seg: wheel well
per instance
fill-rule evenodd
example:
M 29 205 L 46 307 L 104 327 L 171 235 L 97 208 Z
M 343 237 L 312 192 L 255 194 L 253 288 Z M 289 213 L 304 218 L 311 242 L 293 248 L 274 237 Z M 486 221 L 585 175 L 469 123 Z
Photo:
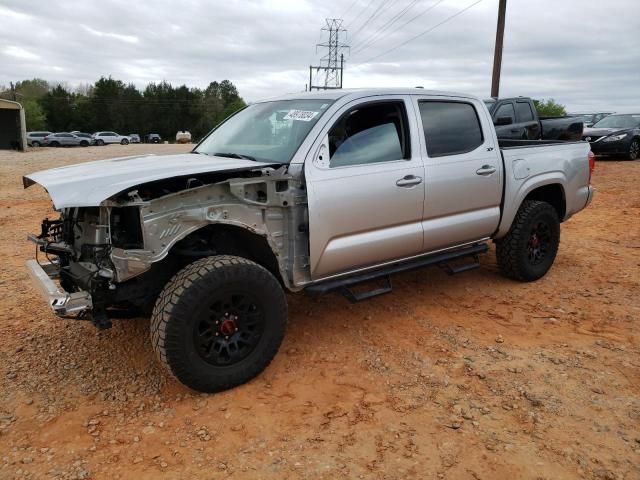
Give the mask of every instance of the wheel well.
M 190 234 L 175 244 L 170 251 L 170 255 L 190 258 L 189 263 L 199 258 L 214 255 L 235 255 L 254 261 L 268 270 L 282 281 L 277 259 L 267 240 L 264 236 L 253 233 L 247 229 L 231 225 L 216 224 L 206 226 Z
M 547 202 L 552 205 L 555 209 L 561 222 L 563 220 L 566 213 L 566 201 L 563 187 L 559 184 L 550 184 L 535 189 L 528 194 L 525 200 L 535 200 Z

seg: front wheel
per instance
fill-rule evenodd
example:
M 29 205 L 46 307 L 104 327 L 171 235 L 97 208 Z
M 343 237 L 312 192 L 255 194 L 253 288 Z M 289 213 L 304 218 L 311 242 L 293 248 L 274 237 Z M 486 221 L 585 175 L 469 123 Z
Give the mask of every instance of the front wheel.
M 629 148 L 628 157 L 629 160 L 637 160 L 640 156 L 640 140 L 638 139 L 634 139 L 631 143 Z
M 203 392 L 215 392 L 231 388 L 246 382 L 264 370 L 275 356 L 284 336 L 287 320 L 287 306 L 285 294 L 277 279 L 265 268 L 244 258 L 233 256 L 212 256 L 195 261 L 176 274 L 164 288 L 154 307 L 151 320 L 151 338 L 154 350 L 171 374 L 188 387 Z
M 89 146 L 89 142 L 84 140 L 80 142 L 80 146 L 83 147 L 87 147 Z
M 496 241 L 496 252 L 498 264 L 502 272 L 508 277 L 522 281 L 534 281 L 544 276 L 551 267 L 555 259 L 558 250 L 560 238 L 560 225 L 558 215 L 554 207 L 544 201 L 526 200 L 522 204 L 510 229 L 506 236 Z
M 105 140 L 99 139 L 97 140 L 96 141 L 96 145 L 99 146 L 103 146 L 105 144 L 104 141 Z
M 56 141 L 54 141 L 49 144 L 52 147 L 59 147 L 60 145 L 60 143 Z

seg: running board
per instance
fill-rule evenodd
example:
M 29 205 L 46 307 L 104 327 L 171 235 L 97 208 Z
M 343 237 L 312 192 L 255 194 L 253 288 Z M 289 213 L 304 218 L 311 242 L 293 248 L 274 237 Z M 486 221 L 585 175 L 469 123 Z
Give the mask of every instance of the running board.
M 391 275 L 434 265 L 442 265 L 448 273 L 452 274 L 474 269 L 479 267 L 479 255 L 488 252 L 488 246 L 485 242 L 460 248 L 455 250 L 437 253 L 410 260 L 396 262 L 374 270 L 354 274 L 348 277 L 328 280 L 313 284 L 304 290 L 308 293 L 315 296 L 322 295 L 337 290 L 353 303 L 387 293 L 392 292 Z M 350 288 L 356 285 L 383 278 L 386 282 L 383 286 L 362 292 L 355 292 Z M 449 262 L 466 257 L 471 257 L 473 262 L 457 266 L 450 266 Z

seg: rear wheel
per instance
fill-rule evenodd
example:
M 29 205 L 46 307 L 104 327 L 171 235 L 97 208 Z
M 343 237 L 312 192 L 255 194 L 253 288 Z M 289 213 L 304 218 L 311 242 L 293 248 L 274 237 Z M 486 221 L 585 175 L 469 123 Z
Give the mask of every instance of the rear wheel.
M 128 145 L 129 143 L 130 142 L 126 139 L 122 139 L 120 143 L 122 144 L 120 145 Z
M 172 375 L 189 387 L 202 392 L 216 392 L 237 386 L 251 379 L 265 369 L 277 352 L 285 333 L 287 318 L 287 306 L 284 292 L 276 278 L 262 266 L 243 258 L 234 256 L 214 256 L 199 260 L 189 265 L 173 277 L 160 294 L 153 311 L 151 322 L 151 338 L 153 346 L 160 359 Z
M 525 200 L 519 209 L 510 230 L 506 236 L 496 241 L 496 252 L 499 267 L 505 275 L 511 278 L 523 281 L 534 281 L 544 276 L 551 267 L 556 256 L 559 245 L 560 235 L 560 226 L 557 212 L 551 205 L 545 202 L 533 200 Z
M 634 139 L 631 143 L 629 149 L 628 155 L 628 159 L 633 160 L 637 160 L 640 156 L 640 140 L 638 139 Z
M 83 147 L 87 147 L 89 144 L 89 142 L 85 140 L 84 140 L 80 142 L 80 146 Z
M 37 148 L 40 146 L 40 142 L 38 141 L 32 141 L 31 146 Z

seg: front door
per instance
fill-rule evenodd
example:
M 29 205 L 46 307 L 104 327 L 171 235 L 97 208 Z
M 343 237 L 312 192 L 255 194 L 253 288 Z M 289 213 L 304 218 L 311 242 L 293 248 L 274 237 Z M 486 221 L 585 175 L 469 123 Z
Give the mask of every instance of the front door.
M 422 126 L 422 152 L 424 156 L 426 186 L 424 206 L 424 251 L 431 251 L 446 248 L 489 237 L 497 229 L 500 218 L 500 206 L 502 193 L 503 169 L 499 149 L 495 142 L 490 118 L 481 102 L 477 100 L 460 98 L 443 100 L 438 98 L 416 97 L 416 106 Z
M 333 117 L 320 135 L 320 143 L 311 150 L 313 156 L 304 163 L 308 192 L 311 276 L 314 280 L 340 273 L 418 254 L 422 250 L 423 238 L 421 223 L 424 197 L 424 172 L 417 135 L 417 122 L 410 99 L 403 96 L 387 96 L 358 100 L 347 105 Z

